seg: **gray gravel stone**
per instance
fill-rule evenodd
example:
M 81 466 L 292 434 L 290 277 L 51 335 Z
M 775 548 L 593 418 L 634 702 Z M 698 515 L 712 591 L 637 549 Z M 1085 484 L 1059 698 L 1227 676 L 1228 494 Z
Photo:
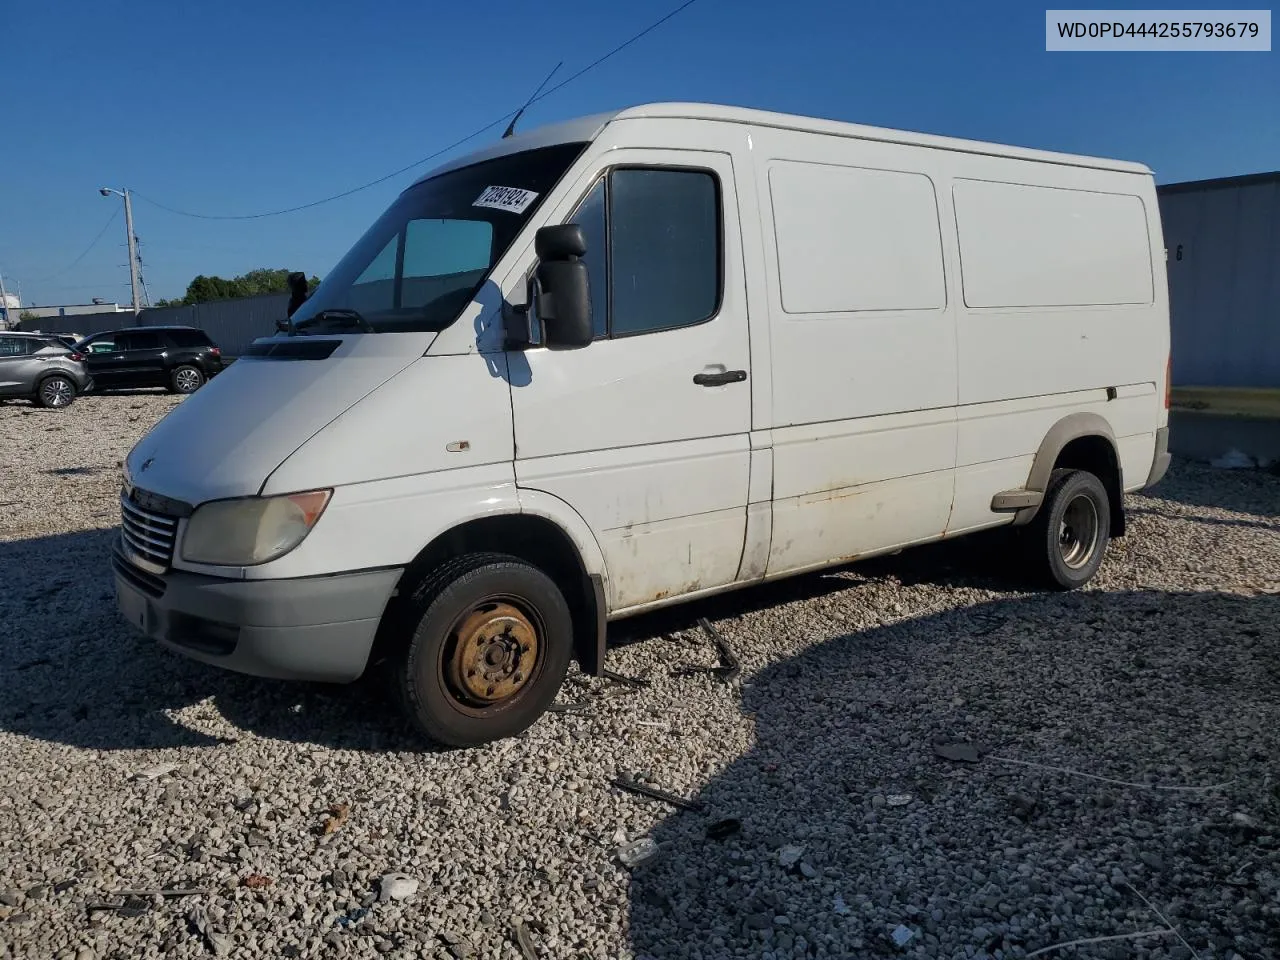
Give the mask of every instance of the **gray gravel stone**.
M 515 957 L 512 922 L 529 923 L 542 955 L 580 959 L 900 956 L 977 958 L 997 935 L 999 956 L 1014 958 L 1063 940 L 1125 933 L 1160 923 L 1121 882 L 1127 877 L 1204 956 L 1278 960 L 1280 909 L 1273 771 L 1280 765 L 1280 669 L 1275 661 L 1280 581 L 1280 479 L 1257 472 L 1220 472 L 1179 462 L 1156 490 L 1129 497 L 1129 535 L 1113 543 L 1096 583 L 1076 595 L 1028 594 L 1000 558 L 1002 545 L 976 537 L 722 598 L 701 606 L 744 663 L 741 685 L 669 674 L 680 663 L 715 663 L 715 652 L 687 612 L 612 624 L 611 668 L 653 681 L 638 691 L 572 673 L 563 701 L 602 691 L 587 714 L 548 714 L 523 737 L 468 752 L 423 750 L 374 688 L 315 689 L 228 674 L 164 652 L 117 620 L 107 559 L 118 510 L 117 459 L 178 399 L 159 395 L 87 397 L 55 417 L 9 402 L 0 414 L 0 832 L 0 934 L 9 955 L 59 958 L 209 956 L 209 947 L 186 931 L 186 903 L 157 901 L 143 918 L 84 912 L 77 905 L 121 889 L 204 887 L 210 929 L 238 956 Z M 706 802 L 705 815 L 673 811 L 611 788 L 613 775 L 641 769 L 660 787 Z M 628 872 L 613 857 L 616 833 L 661 843 L 661 859 Z M 1002 757 L 1137 783 L 1229 787 L 1198 792 L 1155 791 L 1003 762 Z M 400 870 L 421 883 L 413 900 L 377 902 L 379 877 Z M 989 745 L 977 763 L 953 763 L 934 756 L 935 742 Z M 1169 940 L 1120 944 L 1116 956 L 1190 956 Z M 327 839 L 315 833 L 333 803 L 349 804 L 348 821 Z M 706 824 L 732 817 L 744 823 L 740 834 L 709 842 Z M 886 936 L 900 923 L 919 932 L 899 953 Z M 804 856 L 784 869 L 777 851 L 802 846 Z M 253 872 L 274 880 L 259 891 L 239 886 Z

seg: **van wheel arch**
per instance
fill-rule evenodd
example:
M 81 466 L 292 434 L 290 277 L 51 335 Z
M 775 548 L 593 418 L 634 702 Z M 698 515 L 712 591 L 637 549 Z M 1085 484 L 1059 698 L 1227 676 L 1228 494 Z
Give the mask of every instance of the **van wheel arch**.
M 1109 535 L 1113 538 L 1124 536 L 1126 526 L 1123 505 L 1123 476 L 1114 433 L 1109 423 L 1098 414 L 1081 412 L 1064 417 L 1051 428 L 1040 445 L 1027 480 L 1025 490 L 1043 494 L 1048 490 L 1054 470 L 1069 469 L 1084 470 L 1099 478 L 1107 493 L 1110 509 Z M 1016 511 L 1014 526 L 1026 526 L 1035 518 L 1042 508 L 1042 502 Z
M 571 535 L 553 521 L 534 514 L 503 514 L 475 519 L 443 532 L 428 544 L 406 568 L 381 620 L 369 662 L 371 667 L 394 658 L 406 644 L 410 626 L 406 623 L 407 599 L 429 574 L 453 558 L 477 553 L 501 553 L 523 560 L 548 575 L 562 592 L 570 610 L 573 627 L 573 656 L 585 674 L 598 675 L 604 669 L 606 605 L 602 576 L 589 575 Z

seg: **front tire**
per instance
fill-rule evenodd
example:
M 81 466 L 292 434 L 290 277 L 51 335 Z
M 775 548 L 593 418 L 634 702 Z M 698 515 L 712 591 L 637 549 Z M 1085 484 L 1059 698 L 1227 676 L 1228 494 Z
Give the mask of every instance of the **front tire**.
M 45 408 L 58 410 L 64 409 L 72 404 L 76 396 L 76 385 L 70 378 L 60 375 L 54 375 L 45 378 L 38 386 L 35 396 L 35 400 L 38 405 Z
M 392 672 L 405 714 L 428 738 L 449 747 L 470 747 L 516 735 L 531 726 L 553 701 L 567 672 L 572 644 L 572 620 L 568 604 L 556 584 L 541 570 L 517 558 L 500 554 L 470 554 L 451 560 L 426 577 L 409 599 L 408 621 L 412 630 L 406 651 Z
M 172 392 L 179 394 L 192 394 L 201 387 L 205 381 L 204 375 L 198 367 L 191 365 L 185 364 L 173 369 L 170 380 L 170 388 Z
M 1084 586 L 1095 575 L 1103 560 L 1110 537 L 1110 503 L 1104 485 L 1094 474 L 1081 470 L 1057 469 L 1052 472 L 1044 500 L 1039 512 L 1028 528 L 1030 558 L 1042 582 L 1051 589 L 1070 590 Z

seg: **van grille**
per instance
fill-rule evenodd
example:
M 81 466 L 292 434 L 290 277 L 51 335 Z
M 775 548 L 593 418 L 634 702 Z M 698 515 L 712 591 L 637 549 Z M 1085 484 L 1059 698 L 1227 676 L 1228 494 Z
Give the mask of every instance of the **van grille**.
M 122 493 L 121 498 L 122 520 L 121 532 L 123 549 L 127 558 L 142 569 L 152 573 L 161 574 L 168 570 L 172 561 L 178 518 L 159 513 L 142 507 Z

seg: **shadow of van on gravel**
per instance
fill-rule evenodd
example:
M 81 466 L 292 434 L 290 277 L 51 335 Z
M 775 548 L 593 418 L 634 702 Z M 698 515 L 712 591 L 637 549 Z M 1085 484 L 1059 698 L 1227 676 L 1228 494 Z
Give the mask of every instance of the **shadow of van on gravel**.
M 1120 881 L 1120 874 L 1164 912 L 1203 956 L 1280 956 L 1280 872 L 1280 596 L 1091 591 L 1001 600 L 835 638 L 745 679 L 741 709 L 753 717 L 759 742 L 702 790 L 705 813 L 673 812 L 651 833 L 661 852 L 631 877 L 629 930 L 636 957 L 820 956 L 1017 957 L 1059 941 L 1161 928 L 1161 921 Z M 1176 939 L 1158 937 L 1096 946 L 1090 956 L 1175 957 Z M 943 761 L 933 750 L 937 742 L 976 743 L 985 754 L 974 764 Z M 1124 786 L 1011 762 L 1020 760 L 1136 783 L 1225 789 L 1167 790 Z M 708 838 L 707 826 L 725 819 L 741 820 L 741 830 L 722 840 Z M 890 938 L 899 925 L 910 938 L 901 949 Z M 708 695 L 735 697 L 732 687 L 718 687 Z
M 0 543 L 0 624 L 0 728 L 43 740 L 96 749 L 133 749 L 216 744 L 234 736 L 234 731 L 202 733 L 170 715 L 206 701 L 231 725 L 264 737 L 357 750 L 434 751 L 405 723 L 379 683 L 371 677 L 349 686 L 295 683 L 244 676 L 192 661 L 163 649 L 125 623 L 117 613 L 109 558 L 115 530 L 95 530 Z M 664 610 L 613 625 L 609 642 L 614 648 L 695 624 L 699 616 L 733 616 L 756 609 L 855 588 L 863 581 L 855 572 L 836 571 L 794 578 Z M 943 544 L 876 562 L 891 565 L 905 578 L 936 579 L 938 583 L 999 583 L 999 574 L 977 559 L 969 540 L 964 574 L 957 573 L 956 544 Z M 213 730 L 227 727 L 214 717 L 197 725 Z

